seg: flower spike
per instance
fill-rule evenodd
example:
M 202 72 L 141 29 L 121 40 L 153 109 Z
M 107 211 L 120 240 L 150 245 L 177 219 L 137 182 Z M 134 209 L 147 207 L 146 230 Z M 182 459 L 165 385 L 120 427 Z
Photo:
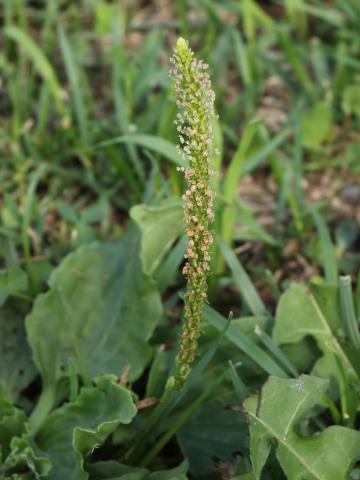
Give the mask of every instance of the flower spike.
M 215 117 L 214 106 L 215 95 L 212 89 L 209 76 L 206 70 L 208 66 L 200 60 L 195 59 L 186 39 L 179 38 L 177 42 L 171 62 L 174 67 L 170 72 L 173 82 L 176 101 L 179 111 L 176 118 L 177 129 L 180 143 L 178 147 L 188 167 L 178 169 L 184 173 L 187 185 L 187 189 L 182 197 L 184 201 L 184 218 L 188 240 L 187 249 L 185 255 L 186 262 L 182 272 L 187 279 L 187 291 L 185 297 L 185 318 L 180 343 L 180 349 L 176 360 L 177 370 L 175 377 L 177 387 L 181 388 L 191 370 L 191 366 L 194 361 L 197 348 L 203 307 L 207 297 L 207 277 L 209 273 L 210 256 L 209 249 L 213 241 L 210 225 L 214 220 L 214 211 L 213 204 L 215 195 L 210 186 L 210 178 L 213 172 L 210 167 L 210 162 L 214 152 L 213 141 L 213 122 Z

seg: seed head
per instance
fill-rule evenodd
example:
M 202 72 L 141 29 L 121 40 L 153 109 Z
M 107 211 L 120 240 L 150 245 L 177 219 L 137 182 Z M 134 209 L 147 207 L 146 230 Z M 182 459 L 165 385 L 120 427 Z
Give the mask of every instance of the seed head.
M 181 388 L 191 370 L 191 365 L 194 360 L 199 336 L 203 305 L 207 298 L 207 280 L 210 258 L 209 247 L 212 242 L 212 235 L 210 231 L 210 226 L 214 219 L 213 204 L 214 193 L 210 187 L 210 178 L 213 173 L 210 167 L 210 160 L 214 154 L 213 139 L 214 104 L 215 96 L 211 88 L 210 78 L 206 70 L 208 66 L 201 61 L 196 59 L 186 40 L 179 38 L 174 49 L 174 55 L 171 61 L 174 67 L 170 72 L 173 80 L 173 87 L 179 112 L 176 117 L 177 130 L 179 134 L 179 150 L 189 166 L 178 170 L 183 172 L 188 186 L 182 197 L 184 201 L 184 219 L 186 226 L 185 231 L 189 239 L 185 256 L 187 260 L 182 272 L 187 277 L 187 292 L 185 298 L 185 317 L 177 362 L 176 385 Z

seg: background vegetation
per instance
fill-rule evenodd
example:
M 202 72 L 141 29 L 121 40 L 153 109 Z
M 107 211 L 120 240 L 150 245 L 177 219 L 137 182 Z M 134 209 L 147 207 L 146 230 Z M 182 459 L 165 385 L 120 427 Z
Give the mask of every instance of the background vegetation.
M 0 475 L 13 479 L 216 479 L 239 478 L 340 480 L 360 477 L 354 465 L 360 454 L 358 418 L 360 372 L 358 318 L 360 311 L 359 251 L 360 195 L 360 39 L 359 34 L 360 6 L 357 0 L 202 1 L 182 0 L 127 1 L 3 0 L 0 5 L 0 136 L 1 260 L 0 283 Z M 216 96 L 215 142 L 220 152 L 214 160 L 217 197 L 215 235 L 209 297 L 212 308 L 206 306 L 200 355 L 188 385 L 159 417 L 153 412 L 173 365 L 180 326 L 184 281 L 180 273 L 185 245 L 180 198 L 183 187 L 174 121 L 176 110 L 170 89 L 169 60 L 178 34 L 188 39 L 197 56 L 207 61 Z M 268 412 L 247 395 L 257 394 L 270 374 L 261 395 L 272 400 Z M 317 444 L 310 443 L 318 464 L 300 440 L 322 431 Z M 250 419 L 261 418 L 269 427 L 265 436 Z M 312 295 L 301 285 L 289 287 L 294 282 L 310 285 Z M 290 417 L 285 434 L 280 419 Z M 295 463 L 284 451 L 298 452 Z M 232 310 L 235 319 L 226 320 Z

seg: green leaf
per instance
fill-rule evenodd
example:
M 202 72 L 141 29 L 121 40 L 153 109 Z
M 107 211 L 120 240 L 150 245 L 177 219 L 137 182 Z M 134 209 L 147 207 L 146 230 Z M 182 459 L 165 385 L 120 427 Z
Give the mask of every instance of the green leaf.
M 153 207 L 142 205 L 135 206 L 130 211 L 131 218 L 136 222 L 140 229 L 142 234 L 141 249 L 141 257 L 145 273 L 152 275 L 160 263 L 166 253 L 174 242 L 182 233 L 184 229 L 183 216 L 183 210 L 179 202 L 173 202 L 161 206 Z
M 221 238 L 230 246 L 236 218 L 236 209 L 234 204 L 237 197 L 236 192 L 240 180 L 241 172 L 241 167 L 250 151 L 253 142 L 259 127 L 260 120 L 257 119 L 247 124 L 244 130 L 237 149 L 231 160 L 224 179 L 223 189 L 224 191 L 224 198 L 227 204 L 222 210 L 221 221 Z
M 292 480 L 345 480 L 349 478 L 350 469 L 360 456 L 360 432 L 339 426 L 332 426 L 312 436 L 302 437 L 297 433 L 296 428 L 300 421 L 304 419 L 313 407 L 320 403 L 328 387 L 329 381 L 304 375 L 297 379 L 283 379 L 271 376 L 263 388 L 261 396 L 256 398 L 252 397 L 245 402 L 245 406 L 250 418 L 250 441 L 251 457 L 255 478 L 260 480 L 260 475 L 270 453 L 272 440 L 276 441 L 276 456 L 287 477 Z
M 234 476 L 232 480 L 255 480 L 255 478 L 252 472 L 251 473 L 243 474 L 235 477 Z
M 0 306 L 4 304 L 7 299 L 10 295 L 20 293 L 26 291 L 28 287 L 28 278 L 25 272 L 18 266 L 14 265 L 4 272 L 0 272 Z
M 317 102 L 313 108 L 305 113 L 302 118 L 302 133 L 303 145 L 311 149 L 319 149 L 324 142 L 329 139 L 331 133 L 332 123 L 332 113 L 331 106 L 324 102 Z
M 241 325 L 241 319 L 239 322 L 235 321 L 230 323 L 225 332 L 225 336 L 235 345 L 267 373 L 280 376 L 288 376 L 284 369 L 276 363 L 273 358 L 264 351 L 247 335 L 242 330 Z M 207 305 L 204 308 L 204 317 L 209 323 L 211 325 L 221 332 L 225 327 L 227 323 L 226 319 L 217 312 Z M 265 317 L 259 317 L 260 320 Z
M 187 462 L 184 462 L 177 467 L 166 471 L 150 472 L 144 468 L 132 467 L 127 466 L 114 461 L 107 461 L 105 462 L 99 462 L 89 465 L 88 468 L 90 475 L 90 480 L 167 480 L 187 480 L 186 474 L 187 468 Z
M 20 438 L 18 437 L 14 437 L 11 442 L 11 452 L 0 469 L 0 474 L 4 474 L 9 473 L 9 475 L 13 474 L 14 472 L 24 474 L 22 473 L 26 472 L 25 476 L 11 475 L 11 480 L 23 479 L 30 480 L 43 480 L 48 479 L 47 475 L 51 468 L 51 462 L 46 458 L 39 456 L 34 450 L 28 439 L 24 437 Z M 7 475 L 5 478 L 9 478 Z
M 278 244 L 277 240 L 266 231 L 258 222 L 252 209 L 247 206 L 238 196 L 234 199 L 236 203 L 233 209 L 232 208 L 235 223 L 234 228 L 234 233 L 231 239 L 236 241 L 247 240 L 258 240 L 262 242 L 267 243 L 270 245 L 276 245 Z
M 346 115 L 354 115 L 358 118 L 360 118 L 360 88 L 358 84 L 352 84 L 354 85 L 349 85 L 344 89 L 342 99 L 342 109 Z
M 159 137 L 151 135 L 145 134 L 129 134 L 118 137 L 96 144 L 91 148 L 101 148 L 112 145 L 124 143 L 133 144 L 141 146 L 147 148 L 156 152 L 160 154 L 175 164 L 179 166 L 187 166 L 186 161 L 183 159 L 178 150 L 172 143 Z
M 27 420 L 25 413 L 12 405 L 9 401 L 4 398 L 3 394 L 0 390 L 0 466 L 10 451 L 10 444 L 13 437 L 21 436 L 25 430 L 25 424 Z
M 86 146 L 89 140 L 88 121 L 83 91 L 79 68 L 76 62 L 73 49 L 70 43 L 64 28 L 60 23 L 59 26 L 59 41 L 64 61 L 67 76 L 70 84 L 76 118 L 79 125 L 79 130 L 82 144 Z
M 35 67 L 49 87 L 49 89 L 55 99 L 60 111 L 64 112 L 64 107 L 60 83 L 54 70 L 51 64 L 37 44 L 34 41 L 26 32 L 15 26 L 9 26 L 4 31 L 4 35 L 10 38 L 16 42 L 33 62 Z
M 19 307 L 15 307 L 12 303 L 7 302 L 7 304 L 0 308 L 0 390 L 2 389 L 7 397 L 11 400 L 15 401 L 21 391 L 25 389 L 35 377 L 36 373 L 36 369 L 31 357 L 31 352 L 26 339 L 26 334 L 24 326 L 24 313 Z
M 321 214 L 315 207 L 309 210 L 313 216 L 314 220 L 318 233 L 322 257 L 322 262 L 325 273 L 325 277 L 327 282 L 331 284 L 338 285 L 338 271 L 337 260 L 334 246 L 333 245 L 330 233 L 325 220 Z
M 159 295 L 151 279 L 144 274 L 138 252 L 139 239 L 134 232 L 129 232 L 119 242 L 85 245 L 66 257 L 49 278 L 50 291 L 37 297 L 32 312 L 27 316 L 26 326 L 35 361 L 42 375 L 44 387 L 54 387 L 65 374 L 70 359 L 86 382 L 104 373 L 120 375 L 126 366 L 130 366 L 130 380 L 134 380 L 141 374 L 151 355 L 151 350 L 148 341 L 161 316 L 162 308 Z
M 246 271 L 232 250 L 222 239 L 219 239 L 219 245 L 226 261 L 233 274 L 233 278 L 247 305 L 254 315 L 262 316 L 266 316 L 268 312 L 266 308 Z
M 242 163 L 241 168 L 241 174 L 245 175 L 250 173 L 269 157 L 274 151 L 277 148 L 285 142 L 293 131 L 291 127 L 286 127 L 281 131 L 272 139 L 264 145 L 244 162 Z
M 48 456 L 53 466 L 48 476 L 48 480 L 85 480 L 90 478 L 84 469 L 84 458 L 96 448 L 121 424 L 129 424 L 137 412 L 130 392 L 115 382 L 116 377 L 107 375 L 96 379 L 96 387 L 84 387 L 75 402 L 67 404 L 49 415 L 36 436 L 36 443 L 39 453 Z
M 210 403 L 203 406 L 199 412 L 191 418 L 184 428 L 182 428 L 178 435 L 179 440 L 186 457 L 189 461 L 190 471 L 193 475 L 206 475 L 213 471 L 214 463 L 214 459 L 220 460 L 228 460 L 236 452 L 246 450 L 248 442 L 247 433 L 247 426 L 244 415 L 240 412 L 229 409 L 218 403 Z
M 335 334 L 340 325 L 340 314 L 338 300 L 338 288 L 332 285 L 313 286 L 311 291 L 302 285 L 294 285 L 282 295 L 277 308 L 275 325 L 273 333 L 274 340 L 279 344 L 286 344 L 297 343 L 307 336 L 311 336 L 315 338 L 323 356 L 315 365 L 314 371 L 321 376 L 327 377 L 332 376 L 339 378 L 339 373 L 336 364 L 336 357 L 340 359 L 347 371 L 356 379 L 357 374 L 347 354 Z

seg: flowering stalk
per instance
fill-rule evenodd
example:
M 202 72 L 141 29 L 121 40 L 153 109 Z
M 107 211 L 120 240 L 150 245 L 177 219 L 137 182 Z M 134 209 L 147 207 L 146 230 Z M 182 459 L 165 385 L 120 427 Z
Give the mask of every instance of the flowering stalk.
M 186 261 L 183 272 L 187 279 L 187 291 L 185 297 L 185 318 L 180 343 L 179 353 L 176 360 L 177 370 L 175 377 L 176 386 L 180 388 L 186 380 L 194 360 L 197 348 L 203 307 L 207 297 L 207 279 L 210 259 L 209 248 L 213 241 L 210 225 L 214 219 L 213 201 L 215 195 L 210 186 L 210 178 L 213 173 L 210 167 L 210 160 L 214 152 L 213 141 L 214 100 L 215 96 L 211 88 L 210 78 L 206 71 L 208 66 L 200 60 L 196 60 L 193 53 L 184 39 L 179 37 L 174 51 L 174 55 L 171 61 L 174 67 L 169 74 L 173 78 L 176 101 L 179 110 L 175 121 L 179 135 L 180 144 L 179 148 L 183 157 L 189 166 L 179 168 L 184 174 L 187 184 L 187 189 L 182 197 L 184 201 L 184 218 L 188 240 L 187 249 L 185 256 Z

